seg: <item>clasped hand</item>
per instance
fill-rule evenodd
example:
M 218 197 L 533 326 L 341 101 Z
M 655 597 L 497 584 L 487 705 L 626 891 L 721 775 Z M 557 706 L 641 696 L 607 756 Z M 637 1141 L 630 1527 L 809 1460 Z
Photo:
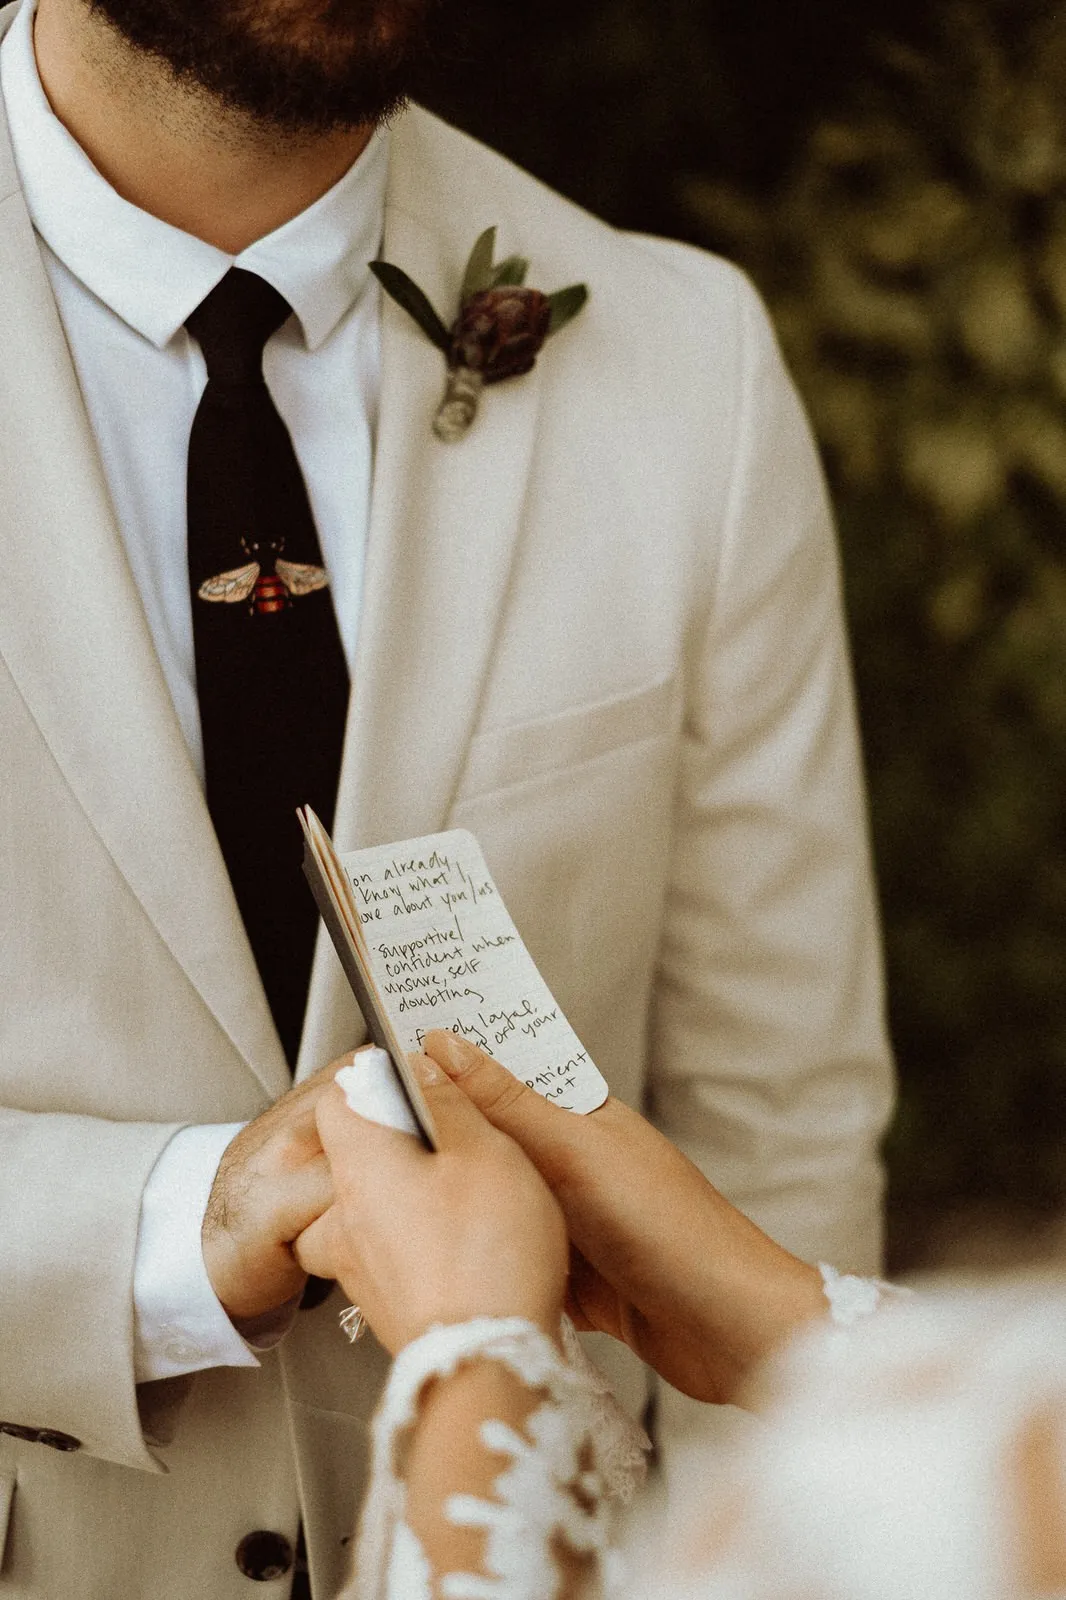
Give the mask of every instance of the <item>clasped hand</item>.
M 702 1401 L 734 1401 L 754 1366 L 800 1323 L 825 1312 L 819 1273 L 778 1246 L 724 1199 L 691 1163 L 642 1117 L 613 1098 L 587 1117 L 551 1106 L 468 1042 L 441 1031 L 429 1035 L 416 1065 L 440 1133 L 441 1149 L 432 1155 L 409 1136 L 367 1121 L 352 1111 L 333 1079 L 337 1063 L 307 1082 L 295 1111 L 299 1137 L 284 1159 L 287 1207 L 273 1278 L 274 1305 L 298 1290 L 305 1272 L 338 1279 L 392 1353 L 433 1325 L 489 1315 L 526 1317 L 555 1334 L 564 1305 L 579 1328 L 605 1332 L 626 1343 L 673 1385 Z M 261 1162 L 271 1159 L 268 1139 L 256 1158 Z M 244 1299 L 243 1315 L 263 1310 Z M 243 1310 L 219 1294 L 230 1313 Z

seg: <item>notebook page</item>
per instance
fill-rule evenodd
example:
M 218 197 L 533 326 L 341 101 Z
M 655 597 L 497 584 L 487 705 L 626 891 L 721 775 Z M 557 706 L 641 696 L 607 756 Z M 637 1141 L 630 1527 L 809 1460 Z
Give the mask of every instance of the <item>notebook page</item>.
M 402 1046 L 410 1052 L 419 1049 L 428 1030 L 447 1028 L 473 1041 L 547 1099 L 574 1111 L 589 1112 L 604 1102 L 609 1089 L 550 992 L 523 943 L 488 870 L 476 838 L 466 830 L 451 831 L 341 855 L 341 862 L 351 882 L 373 973 Z

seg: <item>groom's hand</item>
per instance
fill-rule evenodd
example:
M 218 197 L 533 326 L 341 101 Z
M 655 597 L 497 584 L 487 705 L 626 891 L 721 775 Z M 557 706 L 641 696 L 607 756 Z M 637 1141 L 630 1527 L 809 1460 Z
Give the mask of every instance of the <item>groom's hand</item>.
M 342 1061 L 337 1061 L 295 1087 L 237 1134 L 223 1154 L 207 1204 L 202 1231 L 203 1256 L 212 1288 L 228 1314 L 237 1321 L 263 1316 L 302 1292 L 306 1277 L 292 1253 L 291 1242 L 332 1204 L 333 1190 L 314 1115 L 319 1097 L 329 1088 Z

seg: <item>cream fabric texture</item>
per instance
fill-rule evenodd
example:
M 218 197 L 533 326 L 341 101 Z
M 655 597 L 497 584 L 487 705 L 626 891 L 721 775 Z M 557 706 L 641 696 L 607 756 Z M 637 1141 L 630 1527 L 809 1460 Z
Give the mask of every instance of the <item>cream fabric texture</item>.
M 809 1328 L 769 1365 L 758 1428 L 730 1459 L 694 1450 L 676 1475 L 668 1503 L 644 1500 L 612 1551 L 595 1516 L 607 1486 L 596 1479 L 605 1437 L 576 1403 L 581 1389 L 545 1385 L 538 1371 L 515 1366 L 524 1382 L 552 1393 L 526 1427 L 533 1441 L 488 1420 L 478 1430 L 506 1462 L 490 1502 L 463 1496 L 445 1505 L 453 1520 L 489 1529 L 489 1577 L 446 1576 L 438 1585 L 446 1600 L 551 1600 L 559 1584 L 552 1552 L 558 1541 L 595 1551 L 607 1600 L 951 1600 L 1019 1600 L 1034 1593 L 1022 1580 L 1027 1531 L 1015 1482 L 1024 1441 L 1037 1431 L 1047 1442 L 1043 1471 L 1049 1507 L 1060 1502 L 1066 1451 L 1066 1287 L 1060 1276 L 926 1287 L 908 1305 L 899 1291 L 862 1279 L 864 1310 L 836 1324 Z M 448 1370 L 447 1353 L 478 1338 L 478 1323 L 434 1330 L 400 1354 L 375 1426 L 375 1472 L 356 1572 L 346 1600 L 430 1600 L 429 1570 L 416 1540 L 402 1522 L 405 1487 L 389 1477 L 412 1408 L 398 1404 L 412 1391 L 412 1374 Z M 589 1514 L 574 1523 L 570 1487 L 578 1458 L 592 1465 L 582 1504 Z M 373 1581 L 385 1562 L 379 1545 L 396 1538 L 387 1583 Z
M 638 1103 L 649 1085 L 659 1120 L 736 1200 L 793 1249 L 860 1271 L 876 1266 L 881 1175 L 875 1148 L 891 1098 L 877 942 L 834 544 L 815 450 L 757 299 L 736 270 L 694 250 L 617 234 L 422 111 L 410 109 L 392 128 L 384 248 L 447 311 L 474 236 L 491 223 L 546 289 L 584 279 L 592 299 L 525 378 L 492 388 L 467 439 L 445 447 L 429 432 L 443 377 L 440 355 L 397 307 L 383 308 L 380 406 L 362 614 L 335 834 L 342 850 L 462 825 L 474 830 L 535 961 L 616 1093 Z M 365 1463 L 365 1436 L 385 1364 L 369 1339 L 351 1350 L 336 1327 L 339 1297 L 304 1315 L 257 1371 L 221 1370 L 136 1389 L 130 1288 L 142 1188 L 176 1127 L 252 1118 L 288 1086 L 288 1074 L 121 541 L 60 320 L 0 126 L 0 726 L 9 777 L 0 789 L 4 1005 L 0 1027 L 0 1420 L 72 1433 L 84 1447 L 71 1455 L 0 1435 L 0 1484 L 13 1482 L 0 1577 L 3 1600 L 235 1600 L 247 1591 L 232 1552 L 253 1528 L 294 1535 L 301 1504 L 318 1596 L 340 1589 Z M 307 1074 L 361 1040 L 363 1027 L 326 939 L 317 953 L 298 1072 Z M 639 1406 L 643 1379 L 615 1364 L 619 1387 Z
M 16 167 L 73 361 L 118 526 L 153 641 L 193 764 L 203 780 L 186 549 L 185 484 L 190 428 L 207 379 L 202 354 L 182 324 L 233 264 L 262 275 L 290 301 L 295 320 L 269 342 L 265 370 L 270 391 L 290 431 L 309 486 L 347 660 L 354 665 L 369 509 L 373 430 L 379 380 L 379 291 L 367 262 L 378 252 L 383 223 L 388 133 L 380 128 L 356 162 L 320 200 L 234 258 L 132 205 L 110 186 L 53 113 L 38 76 L 33 45 L 34 5 L 26 0 L 0 45 L 0 85 Z M 257 1364 L 212 1292 L 199 1252 L 203 1209 L 225 1141 L 211 1129 L 181 1131 L 163 1152 L 145 1188 L 134 1277 L 136 1369 L 139 1380 L 168 1378 L 209 1366 Z

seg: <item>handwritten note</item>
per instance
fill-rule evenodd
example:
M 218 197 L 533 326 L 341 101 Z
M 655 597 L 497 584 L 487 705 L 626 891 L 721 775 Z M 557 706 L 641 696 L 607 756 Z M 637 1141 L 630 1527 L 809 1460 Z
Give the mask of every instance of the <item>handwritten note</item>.
M 587 1113 L 607 1097 L 607 1084 L 587 1054 L 530 957 L 492 879 L 475 836 L 464 830 L 454 830 L 343 855 L 340 860 L 351 882 L 375 979 L 402 1045 L 410 1051 L 419 1049 L 428 1030 L 446 1028 L 473 1041 L 544 1097 L 568 1109 Z

